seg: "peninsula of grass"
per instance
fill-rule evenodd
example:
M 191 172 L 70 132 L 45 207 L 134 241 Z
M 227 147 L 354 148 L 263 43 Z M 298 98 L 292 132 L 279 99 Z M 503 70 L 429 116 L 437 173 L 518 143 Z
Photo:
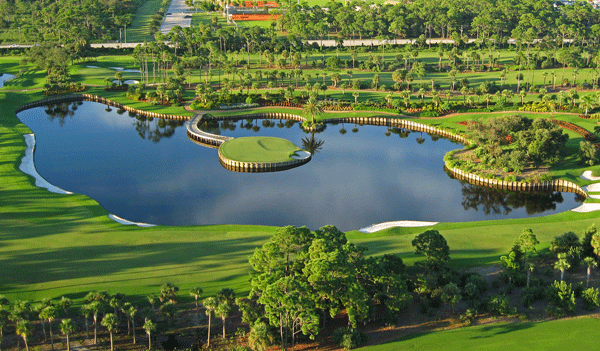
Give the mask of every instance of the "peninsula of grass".
M 293 160 L 292 156 L 296 155 L 297 152 L 302 150 L 286 139 L 271 137 L 243 137 L 226 141 L 221 145 L 220 150 L 223 157 L 233 161 L 259 163 L 271 163 L 284 162 Z

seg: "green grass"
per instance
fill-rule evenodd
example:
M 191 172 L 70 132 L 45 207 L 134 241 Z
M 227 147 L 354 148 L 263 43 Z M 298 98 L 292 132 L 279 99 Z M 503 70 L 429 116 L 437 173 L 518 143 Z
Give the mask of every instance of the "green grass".
M 220 148 L 220 152 L 225 158 L 236 161 L 245 162 L 262 162 L 266 163 L 273 162 L 283 162 L 293 160 L 291 156 L 301 149 L 288 140 L 279 138 L 269 137 L 243 137 L 230 140 L 223 143 Z
M 233 287 L 240 296 L 248 291 L 249 266 L 247 262 L 255 247 L 262 245 L 276 228 L 270 227 L 235 225 L 142 228 L 120 225 L 108 219 L 106 210 L 92 199 L 81 195 L 57 195 L 35 187 L 32 178 L 17 170 L 25 148 L 22 134 L 31 132 L 16 117 L 13 111 L 23 104 L 43 98 L 41 90 L 23 91 L 43 87 L 45 74 L 31 66 L 19 67 L 19 58 L 3 57 L 0 61 L 0 71 L 20 75 L 0 90 L 2 109 L 0 113 L 0 262 L 3 274 L 0 280 L 1 292 L 11 299 L 39 299 L 67 295 L 78 301 L 90 290 L 105 289 L 112 293 L 121 292 L 129 295 L 130 299 L 142 301 L 145 295 L 156 292 L 163 283 L 170 281 L 181 287 L 181 297 L 188 298 L 186 290 L 196 285 L 202 286 L 208 296 L 225 287 Z M 581 214 L 566 212 L 550 216 L 507 220 L 457 223 L 442 223 L 435 226 L 446 238 L 451 248 L 452 265 L 460 267 L 498 263 L 500 255 L 506 254 L 514 240 L 526 226 L 532 229 L 541 242 L 539 249 L 543 252 L 553 237 L 568 231 L 580 233 L 592 223 L 598 222 L 598 213 Z M 113 77 L 115 71 L 107 68 L 113 66 L 136 69 L 130 56 L 102 57 L 90 65 L 103 67 L 99 69 L 88 69 L 85 64 L 73 67 L 72 74 L 80 82 L 98 84 L 86 88 L 86 92 L 99 95 L 143 109 L 165 113 L 193 115 L 179 107 L 162 107 L 128 100 L 124 93 L 104 92 L 104 77 Z M 421 258 L 415 256 L 411 244 L 412 238 L 428 228 L 393 228 L 370 234 L 353 231 L 346 233 L 352 242 L 368 247 L 370 256 L 392 253 L 400 254 L 409 266 Z M 323 114 L 321 118 L 348 116 L 370 116 L 369 112 L 352 112 L 341 114 Z M 458 127 L 456 120 L 420 120 L 420 122 Z M 270 108 L 263 111 L 291 112 L 287 109 Z M 229 114 L 233 112 L 225 111 L 218 114 Z M 187 99 L 194 94 L 190 90 Z
M 431 350 L 440 349 L 446 351 L 458 350 L 462 351 L 475 350 L 497 351 L 514 350 L 542 351 L 571 349 L 576 350 L 586 350 L 596 348 L 600 339 L 596 331 L 600 326 L 600 321 L 596 318 L 580 318 L 543 322 L 499 323 L 428 333 L 412 334 L 390 343 L 363 348 L 370 351 L 405 350 Z
M 152 41 L 153 37 L 150 33 L 150 26 L 153 16 L 161 7 L 162 0 L 146 0 L 138 9 L 136 16 L 129 28 L 127 28 L 127 42 L 141 42 Z M 169 10 L 167 5 L 165 11 Z

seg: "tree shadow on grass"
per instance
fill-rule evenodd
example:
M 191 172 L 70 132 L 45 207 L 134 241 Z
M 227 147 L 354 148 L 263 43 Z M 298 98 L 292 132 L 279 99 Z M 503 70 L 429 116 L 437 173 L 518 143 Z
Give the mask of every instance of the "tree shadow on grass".
M 478 339 L 491 338 L 499 335 L 506 334 L 527 329 L 532 328 L 533 324 L 529 322 L 525 322 L 521 323 L 516 322 L 514 323 L 492 324 L 492 325 L 485 326 L 479 329 L 480 335 L 473 336 L 471 339 Z

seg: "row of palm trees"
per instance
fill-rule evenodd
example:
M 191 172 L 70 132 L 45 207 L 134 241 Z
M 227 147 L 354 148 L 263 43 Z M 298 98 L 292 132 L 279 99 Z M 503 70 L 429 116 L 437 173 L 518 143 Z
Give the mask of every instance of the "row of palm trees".
M 84 299 L 84 303 L 79 309 L 85 325 L 86 339 L 90 339 L 89 322 L 91 317 L 94 330 L 93 344 L 97 345 L 98 324 L 105 327 L 110 339 L 111 351 L 114 351 L 114 335 L 117 331 L 119 326 L 126 321 L 127 325 L 127 334 L 132 336 L 132 343 L 136 345 L 136 317 L 139 313 L 144 316 L 144 323 L 142 327 L 148 336 L 148 349 L 152 349 L 152 337 L 157 329 L 157 323 L 152 320 L 157 318 L 157 309 L 170 322 L 177 310 L 176 306 L 178 287 L 171 283 L 166 283 L 161 288 L 159 295 L 148 295 L 147 299 L 151 306 L 140 310 L 129 302 L 124 301 L 125 296 L 119 293 L 111 295 L 104 291 L 94 291 L 87 294 Z M 13 304 L 4 296 L 0 295 L 0 351 L 4 332 L 11 320 L 14 324 L 15 333 L 23 340 L 27 351 L 35 329 L 33 321 L 37 317 L 42 327 L 44 343 L 48 342 L 48 335 L 50 336 L 51 349 L 54 350 L 55 335 L 52 330 L 54 321 L 60 318 L 59 330 L 66 337 L 66 349 L 70 351 L 70 336 L 77 331 L 77 324 L 70 315 L 73 303 L 69 298 L 63 297 L 56 302 L 46 298 L 34 305 L 29 301 L 16 300 Z M 195 287 L 190 290 L 190 294 L 195 300 L 197 321 L 200 322 L 200 303 L 205 308 L 205 312 L 208 317 L 208 332 L 207 341 L 210 346 L 212 315 L 220 317 L 223 322 L 223 340 L 226 336 L 226 320 L 234 311 L 236 304 L 235 294 L 232 289 L 224 288 L 214 297 L 208 297 L 200 301 L 203 290 L 199 287 Z M 48 325 L 48 333 L 45 330 Z

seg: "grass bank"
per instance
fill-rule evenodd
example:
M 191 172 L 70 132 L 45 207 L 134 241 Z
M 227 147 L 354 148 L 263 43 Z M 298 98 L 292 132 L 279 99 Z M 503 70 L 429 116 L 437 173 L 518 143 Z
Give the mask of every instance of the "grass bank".
M 444 345 L 442 349 L 447 351 L 458 350 L 463 351 L 484 349 L 489 351 L 518 350 L 540 351 L 564 349 L 586 350 L 595 348 L 598 341 L 593 335 L 600 326 L 600 319 L 587 317 L 583 318 L 549 321 L 550 322 L 497 323 L 429 333 L 413 334 L 403 337 L 396 341 L 381 345 L 363 348 L 364 350 L 375 351 L 400 350 L 430 350 L 439 349 L 440 345 Z

